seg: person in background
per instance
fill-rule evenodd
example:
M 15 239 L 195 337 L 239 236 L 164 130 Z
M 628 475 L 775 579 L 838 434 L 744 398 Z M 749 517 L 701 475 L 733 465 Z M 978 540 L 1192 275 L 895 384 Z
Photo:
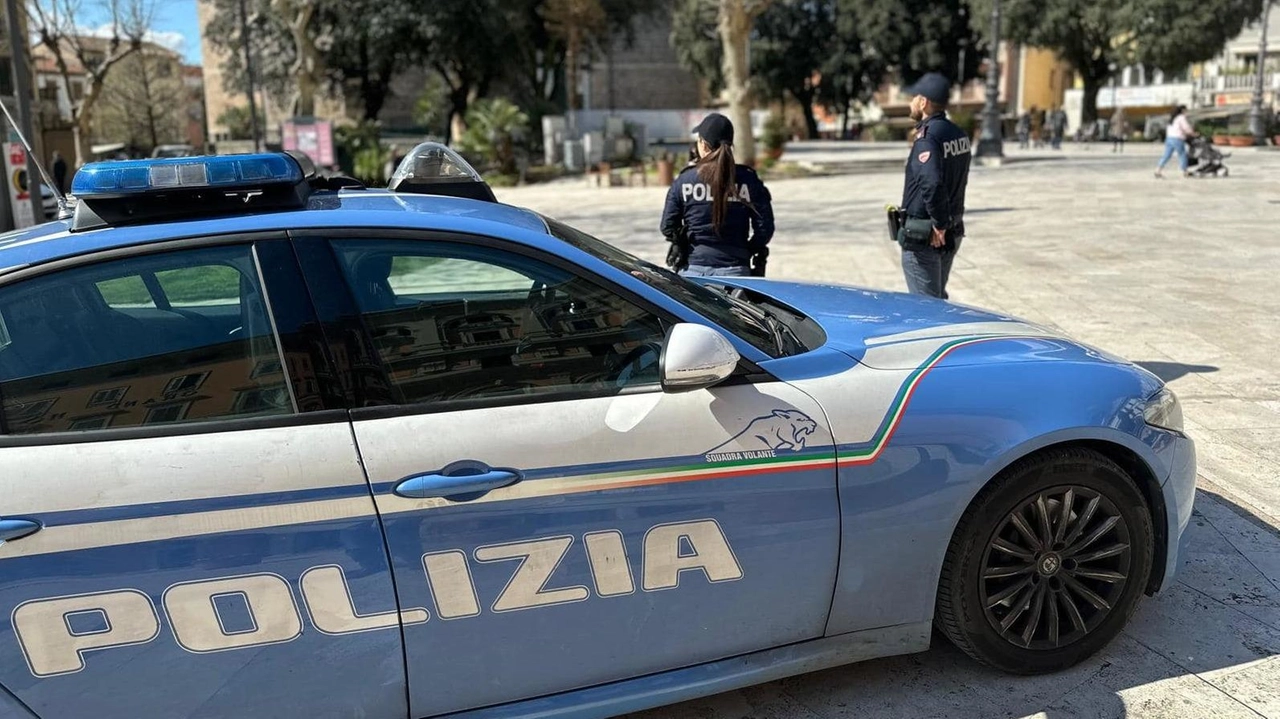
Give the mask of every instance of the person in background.
M 1026 111 L 1019 116 L 1017 123 L 1016 130 L 1019 143 L 1019 149 L 1029 149 L 1032 121 L 1030 111 Z
M 1049 114 L 1048 121 L 1050 125 L 1051 133 L 1052 148 L 1056 150 L 1060 150 L 1066 131 L 1068 123 L 1066 113 L 1062 109 L 1055 106 Z
M 59 193 L 64 193 L 68 190 L 66 181 L 67 179 L 68 167 L 67 163 L 58 150 L 52 151 L 52 167 L 51 167 L 56 188 Z
M 768 253 L 768 245 L 774 233 L 774 221 L 770 192 L 752 168 L 735 163 L 733 152 L 734 128 L 728 117 L 712 112 L 695 128 L 697 160 L 685 168 L 675 180 L 668 193 L 660 225 L 663 236 L 674 245 L 686 241 L 688 248 L 687 267 L 679 270 L 681 275 L 704 276 L 764 276 Z
M 1033 148 L 1038 149 L 1044 146 L 1044 137 L 1047 131 L 1046 122 L 1046 112 L 1034 106 L 1030 108 Z
M 963 218 L 967 185 L 972 156 L 970 139 L 967 133 L 947 118 L 946 110 L 950 96 L 950 82 L 940 73 L 927 73 L 906 93 L 912 96 L 910 110 L 912 119 L 918 122 L 916 137 L 908 160 L 901 209 L 905 217 L 897 238 L 902 250 L 902 263 L 907 286 L 911 293 L 949 299 L 946 288 L 954 258 L 965 232 Z
M 1131 131 L 1131 127 L 1123 108 L 1117 107 L 1110 119 L 1109 126 L 1109 131 L 1113 144 L 1112 153 L 1123 153 L 1125 143 L 1128 136 Z
M 1171 121 L 1166 131 L 1165 149 L 1156 169 L 1155 175 L 1157 179 L 1163 179 L 1163 169 L 1174 154 L 1178 155 L 1180 168 L 1184 176 L 1190 176 L 1187 149 L 1187 141 L 1197 136 L 1197 134 L 1187 118 L 1185 105 L 1178 105 L 1171 115 Z

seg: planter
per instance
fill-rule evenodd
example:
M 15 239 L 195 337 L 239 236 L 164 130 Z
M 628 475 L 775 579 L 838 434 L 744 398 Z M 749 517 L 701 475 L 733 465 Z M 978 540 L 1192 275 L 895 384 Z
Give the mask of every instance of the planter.
M 1232 136 L 1230 139 L 1230 145 L 1233 147 L 1249 147 L 1255 145 L 1253 136 Z
M 784 153 L 784 147 L 777 147 L 775 148 L 766 148 L 765 152 L 765 156 L 772 160 L 777 161 Z
M 1230 144 L 1230 136 L 1224 135 L 1212 135 L 1212 141 L 1213 145 L 1226 146 Z
M 1274 146 L 1280 147 L 1280 134 L 1279 134 L 1272 137 L 1272 142 Z
M 659 186 L 669 186 L 673 184 L 674 180 L 674 163 L 669 160 L 658 160 L 657 165 L 658 182 Z

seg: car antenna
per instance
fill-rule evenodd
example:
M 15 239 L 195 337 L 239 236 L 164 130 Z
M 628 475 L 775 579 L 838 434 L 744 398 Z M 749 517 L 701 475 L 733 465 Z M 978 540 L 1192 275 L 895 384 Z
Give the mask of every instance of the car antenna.
M 32 161 L 40 173 L 43 182 L 53 191 L 59 208 L 58 219 L 65 219 L 72 216 L 73 212 L 66 198 L 59 187 L 53 182 L 36 153 L 10 112 L 5 103 L 0 102 L 0 107 L 10 126 L 18 137 Z

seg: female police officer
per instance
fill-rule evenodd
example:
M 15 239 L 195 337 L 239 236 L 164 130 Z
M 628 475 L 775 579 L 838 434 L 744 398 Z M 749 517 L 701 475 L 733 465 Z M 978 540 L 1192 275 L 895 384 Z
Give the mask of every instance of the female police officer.
M 705 276 L 764 276 L 769 242 L 774 232 L 774 223 L 770 193 L 753 169 L 735 163 L 732 149 L 734 129 L 729 119 L 713 112 L 695 128 L 698 159 L 690 164 L 676 179 L 667 196 L 660 228 L 666 239 L 688 254 L 683 262 L 669 261 L 681 274 Z

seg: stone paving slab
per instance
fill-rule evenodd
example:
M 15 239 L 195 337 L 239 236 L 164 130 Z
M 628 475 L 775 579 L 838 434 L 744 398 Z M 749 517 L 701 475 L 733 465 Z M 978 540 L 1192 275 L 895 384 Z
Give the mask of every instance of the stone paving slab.
M 993 309 L 1059 328 L 1083 341 L 1127 357 L 1165 378 L 1183 399 L 1188 431 L 1198 442 L 1201 478 L 1190 556 L 1175 588 L 1143 603 L 1129 629 L 1103 653 L 1073 670 L 1049 677 L 1010 677 L 982 669 L 938 637 L 929 653 L 865 662 L 637 715 L 632 719 L 693 719 L 873 717 L 1280 717 L 1280 478 L 1280 365 L 1275 361 L 1280 348 L 1280 153 L 1233 149 L 1230 179 L 1152 178 L 1158 145 L 1132 145 L 1119 157 L 1106 146 L 1067 147 L 1051 162 L 1038 162 L 1045 152 L 1022 153 L 1027 162 L 974 170 L 966 219 L 969 235 L 956 261 L 951 288 L 954 301 Z M 772 182 L 778 226 L 770 260 L 770 276 L 904 290 L 897 247 L 885 239 L 883 205 L 899 200 L 902 177 L 895 171 Z M 666 249 L 656 229 L 665 191 L 660 188 L 591 189 L 573 182 L 498 191 L 501 199 L 555 216 L 647 259 L 661 262 Z M 838 163 L 863 156 L 880 163 L 906 147 L 818 143 L 795 148 L 792 155 Z

